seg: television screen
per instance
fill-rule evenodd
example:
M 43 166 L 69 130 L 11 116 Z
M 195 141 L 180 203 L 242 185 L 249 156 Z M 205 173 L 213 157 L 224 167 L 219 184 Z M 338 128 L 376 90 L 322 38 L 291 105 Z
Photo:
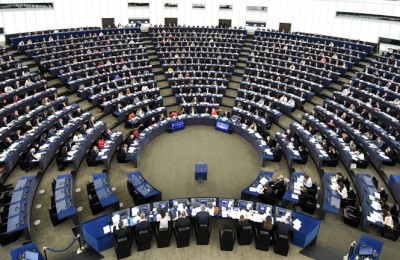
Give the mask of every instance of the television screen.
M 282 209 L 278 209 L 278 212 L 279 216 L 282 216 L 286 214 L 286 210 Z
M 183 120 L 179 120 L 179 121 L 172 122 L 171 124 L 171 128 L 172 132 L 180 130 L 184 128 L 184 122 Z
M 217 121 L 216 124 L 216 129 L 227 133 L 229 132 L 230 124 L 228 123 L 223 122 L 219 121 Z

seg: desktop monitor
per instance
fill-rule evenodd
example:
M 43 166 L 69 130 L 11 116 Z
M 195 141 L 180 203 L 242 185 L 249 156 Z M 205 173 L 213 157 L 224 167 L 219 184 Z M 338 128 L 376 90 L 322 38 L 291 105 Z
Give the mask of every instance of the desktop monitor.
M 171 131 L 173 132 L 178 131 L 184 129 L 185 125 L 183 120 L 179 120 L 179 121 L 172 122 L 171 125 Z
M 167 207 L 167 203 L 165 202 L 163 202 L 159 204 L 159 209 L 166 209 Z
M 115 212 L 113 212 L 112 216 L 117 215 L 115 214 L 119 214 L 120 215 L 120 219 L 121 221 L 129 218 L 130 216 L 130 211 L 128 207 L 127 209 L 125 209 Z
M 200 202 L 201 204 L 206 205 L 207 205 L 207 199 L 201 199 Z
M 370 246 L 369 246 L 363 245 L 365 246 L 361 246 L 359 249 L 358 255 L 361 256 L 372 256 L 373 254 L 373 248 Z
M 266 206 L 261 204 L 259 204 L 258 207 L 258 211 L 262 213 L 265 213 L 266 211 Z
M 223 122 L 219 121 L 217 121 L 216 124 L 215 128 L 217 129 L 215 130 L 220 130 L 220 131 L 228 133 L 230 128 L 230 124 L 228 123 Z
M 221 206 L 226 207 L 228 206 L 228 201 L 226 200 L 222 200 L 221 205 Z
M 147 206 L 141 206 L 140 208 L 140 212 L 142 212 L 146 213 L 148 210 Z
M 278 216 L 282 216 L 286 214 L 286 210 L 281 208 L 277 208 L 277 212 Z
M 246 209 L 247 207 L 247 202 L 245 201 L 241 201 L 239 204 L 239 206 L 242 210 L 243 208 Z

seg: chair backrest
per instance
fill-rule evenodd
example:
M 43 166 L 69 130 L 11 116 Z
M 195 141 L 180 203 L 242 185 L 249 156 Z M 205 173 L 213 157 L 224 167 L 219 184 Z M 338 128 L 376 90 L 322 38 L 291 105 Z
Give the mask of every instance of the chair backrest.
M 221 235 L 222 233 L 221 237 L 223 240 L 228 239 L 233 239 L 233 230 L 230 228 L 226 228 L 221 230 Z

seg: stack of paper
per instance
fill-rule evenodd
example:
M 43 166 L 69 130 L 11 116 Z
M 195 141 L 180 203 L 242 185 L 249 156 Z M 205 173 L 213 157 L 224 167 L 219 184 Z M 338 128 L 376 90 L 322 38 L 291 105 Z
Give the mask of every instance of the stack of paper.
M 297 219 L 293 221 L 293 228 L 297 230 L 299 230 L 301 227 L 301 221 L 298 219 Z

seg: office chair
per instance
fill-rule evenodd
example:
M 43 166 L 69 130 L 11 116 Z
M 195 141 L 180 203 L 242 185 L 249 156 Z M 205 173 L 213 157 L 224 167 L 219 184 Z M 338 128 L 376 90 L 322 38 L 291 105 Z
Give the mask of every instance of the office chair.
M 152 236 L 150 227 L 149 229 L 141 230 L 138 232 L 136 232 L 136 239 L 137 249 L 138 251 L 142 251 L 147 250 L 151 248 L 151 242 Z
M 376 177 L 374 175 L 372 178 L 372 181 L 376 189 L 378 189 L 378 181 Z
M 202 224 L 198 225 L 197 222 L 195 226 L 196 235 L 196 239 L 197 245 L 208 245 L 209 243 L 210 236 L 211 232 L 211 227 L 210 223 L 206 224 Z
M 337 167 L 337 166 L 339 162 L 339 157 L 332 159 L 329 161 L 324 161 L 323 164 L 324 166 L 331 167 Z
M 256 229 L 255 236 L 255 246 L 257 250 L 268 251 L 270 246 L 271 239 L 271 235 L 268 231 L 260 229 Z M 272 230 L 271 232 L 273 232 Z
M 344 223 L 350 226 L 357 228 L 361 220 L 362 211 L 361 206 L 357 208 L 355 207 L 347 206 L 344 210 Z
M 235 238 L 235 234 L 233 229 L 231 228 L 224 228 L 219 230 L 219 236 L 220 246 L 220 250 L 225 251 L 232 251 L 234 246 Z
M 318 187 L 315 181 L 314 183 L 313 183 L 311 188 L 307 188 L 308 193 L 310 196 L 314 196 L 316 195 L 318 191 Z
M 156 235 L 157 247 L 160 248 L 168 247 L 170 246 L 171 228 L 170 226 L 167 228 L 160 229 L 159 226 L 157 226 L 155 231 Z
M 250 245 L 252 241 L 253 235 L 253 230 L 251 225 L 247 225 L 240 228 L 238 226 L 237 231 L 238 244 L 241 245 Z
M 277 255 L 287 256 L 290 248 L 290 237 L 289 235 L 277 234 L 275 243 L 274 248 L 274 253 L 279 254 Z
M 282 153 L 278 153 L 280 154 L 273 155 L 273 159 L 272 162 L 280 162 L 282 158 Z
M 396 241 L 400 235 L 400 226 L 398 222 L 394 222 L 394 228 L 392 230 L 387 228 L 384 228 L 381 232 L 382 237 L 384 237 L 393 241 Z
M 126 258 L 131 256 L 131 234 L 132 233 L 128 232 L 128 235 L 124 237 L 120 238 L 118 238 L 114 237 L 114 246 L 117 258 L 118 259 Z
M 382 164 L 388 166 L 392 166 L 396 165 L 398 156 L 396 151 L 393 151 L 393 157 L 394 159 L 389 160 L 391 161 L 385 161 L 381 162 L 384 163 Z
M 317 200 L 317 196 L 318 198 L 317 194 L 315 197 L 310 196 L 308 197 L 308 201 L 305 203 L 300 203 L 298 204 L 303 211 L 310 214 L 314 214 L 316 210 Z
M 177 247 L 177 248 L 186 247 L 190 245 L 190 228 L 188 225 L 187 227 L 177 228 L 175 228 L 175 236 Z

